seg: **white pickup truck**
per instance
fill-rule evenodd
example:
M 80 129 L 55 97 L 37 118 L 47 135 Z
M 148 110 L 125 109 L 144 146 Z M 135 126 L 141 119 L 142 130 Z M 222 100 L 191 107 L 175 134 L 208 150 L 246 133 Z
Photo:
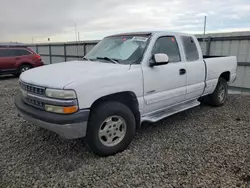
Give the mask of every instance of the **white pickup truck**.
M 74 61 L 54 64 L 32 69 L 21 74 L 19 81 L 21 93 L 14 100 L 19 113 L 24 119 L 44 128 L 52 131 L 65 138 L 70 139 L 85 137 L 88 145 L 95 154 L 102 156 L 112 155 L 127 148 L 134 136 L 136 131 L 140 127 L 142 122 L 156 122 L 171 115 L 199 105 L 202 99 L 213 106 L 222 106 L 226 100 L 228 89 L 228 83 L 235 82 L 237 65 L 236 57 L 212 57 L 203 59 L 202 52 L 197 39 L 191 35 L 181 33 L 163 32 L 142 32 L 140 33 L 126 33 L 106 37 L 101 41 L 80 61 Z

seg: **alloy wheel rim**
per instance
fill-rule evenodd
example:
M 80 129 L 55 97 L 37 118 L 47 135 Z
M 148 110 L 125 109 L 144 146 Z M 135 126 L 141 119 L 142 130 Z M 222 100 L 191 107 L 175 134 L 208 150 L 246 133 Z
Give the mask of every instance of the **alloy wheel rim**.
M 21 72 L 25 72 L 25 71 L 29 70 L 29 67 L 23 67 L 21 70 Z
M 104 120 L 99 129 L 99 139 L 104 146 L 110 147 L 114 146 L 118 144 L 124 139 L 127 129 L 127 125 L 125 121 L 122 117 L 118 116 L 114 115 L 116 116 L 111 116 Z
M 222 85 L 220 85 L 219 89 L 219 93 L 218 98 L 220 102 L 223 102 L 225 99 L 226 94 L 225 87 Z

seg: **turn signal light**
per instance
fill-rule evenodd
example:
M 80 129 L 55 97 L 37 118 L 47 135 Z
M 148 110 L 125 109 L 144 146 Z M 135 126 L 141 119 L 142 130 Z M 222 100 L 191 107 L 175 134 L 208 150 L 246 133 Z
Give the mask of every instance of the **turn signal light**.
M 69 107 L 63 107 L 64 114 L 70 114 L 75 112 L 79 109 L 78 108 L 77 106 L 73 106 Z

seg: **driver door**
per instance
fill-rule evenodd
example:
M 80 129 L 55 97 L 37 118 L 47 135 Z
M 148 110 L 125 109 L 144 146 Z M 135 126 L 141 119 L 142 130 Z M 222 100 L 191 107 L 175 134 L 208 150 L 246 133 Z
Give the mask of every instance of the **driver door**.
M 169 57 L 169 62 L 168 64 L 151 67 L 143 67 L 144 83 L 144 99 L 145 101 L 144 114 L 152 113 L 156 111 L 185 101 L 186 93 L 186 84 L 187 80 L 186 67 L 185 61 L 181 58 L 179 46 L 174 36 L 162 36 L 164 37 L 159 37 L 156 41 L 154 46 L 152 50 L 152 55 L 159 53 L 166 53 Z

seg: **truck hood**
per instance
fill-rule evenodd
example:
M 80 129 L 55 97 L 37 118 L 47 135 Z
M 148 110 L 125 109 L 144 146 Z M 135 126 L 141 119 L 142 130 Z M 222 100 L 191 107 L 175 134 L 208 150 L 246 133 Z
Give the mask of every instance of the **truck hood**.
M 71 83 L 75 82 L 80 79 L 83 80 L 89 80 L 97 76 L 107 76 L 113 73 L 116 73 L 128 71 L 129 67 L 128 65 L 114 64 L 95 61 L 72 61 L 68 62 L 53 64 L 40 67 L 31 69 L 21 74 L 20 80 L 26 83 L 45 87 L 63 89 L 67 85 Z

